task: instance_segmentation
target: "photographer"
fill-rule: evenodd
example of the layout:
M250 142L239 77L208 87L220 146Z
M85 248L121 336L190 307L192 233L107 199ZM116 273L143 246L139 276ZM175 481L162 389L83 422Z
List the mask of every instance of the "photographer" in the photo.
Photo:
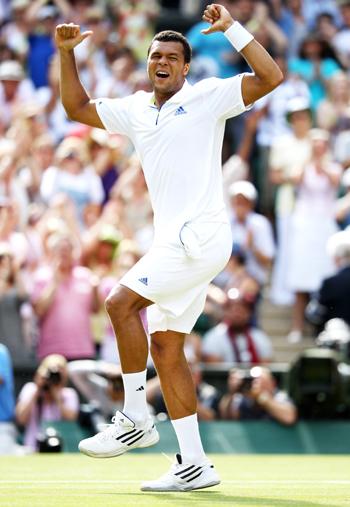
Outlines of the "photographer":
M260 364L269 362L273 354L271 341L267 335L260 329L251 324L254 308L254 300L249 299L247 294L242 293L236 288L231 288L225 295L225 299L222 305L223 315L222 321L203 336L202 350L203 354L202 358L205 363L218 363L222 362L246 364Z
M82 397L88 402L93 404L107 423L117 410L122 410L124 401L124 392L121 374L121 369L119 365L100 360L77 360L69 363L68 368L68 372L70 380Z
M79 410L79 401L78 396L75 390L66 386L68 374L67 373L67 364L65 358L59 355L54 354L46 357L39 366L35 374L33 382L26 383L20 392L16 408L16 418L19 425L24 427L24 444L37 451L37 436L41 423L45 421L58 421L65 420L74 421L77 419Z
M122 374L120 365L101 360L79 360L68 363L68 374L71 382L79 394L88 404L93 416L91 422L95 429L99 431L99 425L108 424L117 411L122 411L124 403L124 389L122 379ZM148 405L150 413L154 412L153 407Z
M220 402L219 407L220 415L222 419L246 420L261 419L271 419L286 425L291 425L295 423L297 418L297 410L293 403L288 397L286 393L278 389L275 381L270 371L266 368L255 366L245 375L242 370L231 370L228 377L228 393L224 395Z

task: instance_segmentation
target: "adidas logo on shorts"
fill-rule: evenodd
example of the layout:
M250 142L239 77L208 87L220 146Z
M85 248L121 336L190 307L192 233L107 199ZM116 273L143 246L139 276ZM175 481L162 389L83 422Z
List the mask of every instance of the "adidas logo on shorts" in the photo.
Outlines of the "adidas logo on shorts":
M148 278L146 277L144 277L137 280L139 281L145 285L147 286L148 284Z

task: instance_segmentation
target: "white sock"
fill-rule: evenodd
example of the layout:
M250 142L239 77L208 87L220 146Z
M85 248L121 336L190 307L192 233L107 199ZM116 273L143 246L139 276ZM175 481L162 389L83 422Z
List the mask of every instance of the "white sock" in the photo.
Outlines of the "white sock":
M173 426L176 434L179 445L183 463L191 463L195 464L203 462L206 458L203 448L200 436L198 422L197 413L180 419L171 420Z
M135 422L141 422L146 420L149 416L149 412L146 397L146 379L147 370L141 371L141 372L122 374L124 389L124 405L123 412Z

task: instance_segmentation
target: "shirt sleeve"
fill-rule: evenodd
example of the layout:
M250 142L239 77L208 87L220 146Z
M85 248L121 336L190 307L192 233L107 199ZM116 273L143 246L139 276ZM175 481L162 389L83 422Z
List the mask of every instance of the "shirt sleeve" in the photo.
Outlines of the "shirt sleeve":
M221 345L221 330L219 326L215 327L209 331L203 336L202 347L202 352L205 354L219 356L224 360L224 356Z
M62 389L62 395L63 401L65 408L70 410L75 411L78 413L79 409L79 400L78 395L74 388L66 387Z
M266 359L270 359L273 355L273 350L271 342L267 335L261 330L259 329L254 329L252 332L253 339L258 351L259 358L262 360Z
M102 98L94 100L97 112L106 130L110 133L117 133L130 136L130 116L129 111L132 100L132 96L121 98Z
M254 246L264 255L273 260L275 253L275 244L273 235L273 231L270 223L265 217L261 216L260 219L255 222L253 226L253 236Z
M12 375L12 370L11 357L5 345L0 344L0 377L4 381L2 385L8 384L7 385L12 389L13 384ZM0 391L1 389L1 383L0 385Z
M253 105L245 106L242 95L242 80L245 74L240 74L233 77L224 79L214 78L205 79L198 83L202 91L205 105L214 116L215 118L224 120L238 115L250 109Z
M32 398L33 397L37 389L36 383L32 382L27 382L22 388L18 396L18 401L26 401Z
M285 164L286 150L287 146L280 140L278 139L272 144L269 159L269 166L270 170L278 170L282 169ZM287 153L288 155L288 151L287 149Z
M89 167L90 186L90 190L89 190L91 202L95 204L101 204L103 200L104 195L103 186L100 177L95 173L94 169L90 168Z
M50 282L51 281L51 277L44 276L46 277L44 278L40 277L35 275L32 288L30 295L30 301L35 304L40 298L42 294L42 293Z
M40 193L43 200L44 200L47 205L55 193L57 189L57 179L58 175L57 172L57 168L53 167L49 167L43 174L40 187Z

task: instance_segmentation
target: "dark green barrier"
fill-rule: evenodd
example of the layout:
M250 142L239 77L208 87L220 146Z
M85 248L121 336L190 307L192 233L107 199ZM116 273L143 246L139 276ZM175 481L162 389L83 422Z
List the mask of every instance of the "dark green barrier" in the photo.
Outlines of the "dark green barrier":
M201 422L200 429L205 449L208 453L271 454L350 454L350 421L344 421L300 422L292 427L285 427L273 422L254 422L250 421L245 423L220 421L221 422ZM57 422L44 425L55 427L64 440L64 452L77 452L77 445L79 440L87 436L86 431L81 429L78 424L69 422ZM150 448L134 451L137 452L163 452L171 454L179 451L171 422L167 421L156 424L160 434L160 441L157 445Z

